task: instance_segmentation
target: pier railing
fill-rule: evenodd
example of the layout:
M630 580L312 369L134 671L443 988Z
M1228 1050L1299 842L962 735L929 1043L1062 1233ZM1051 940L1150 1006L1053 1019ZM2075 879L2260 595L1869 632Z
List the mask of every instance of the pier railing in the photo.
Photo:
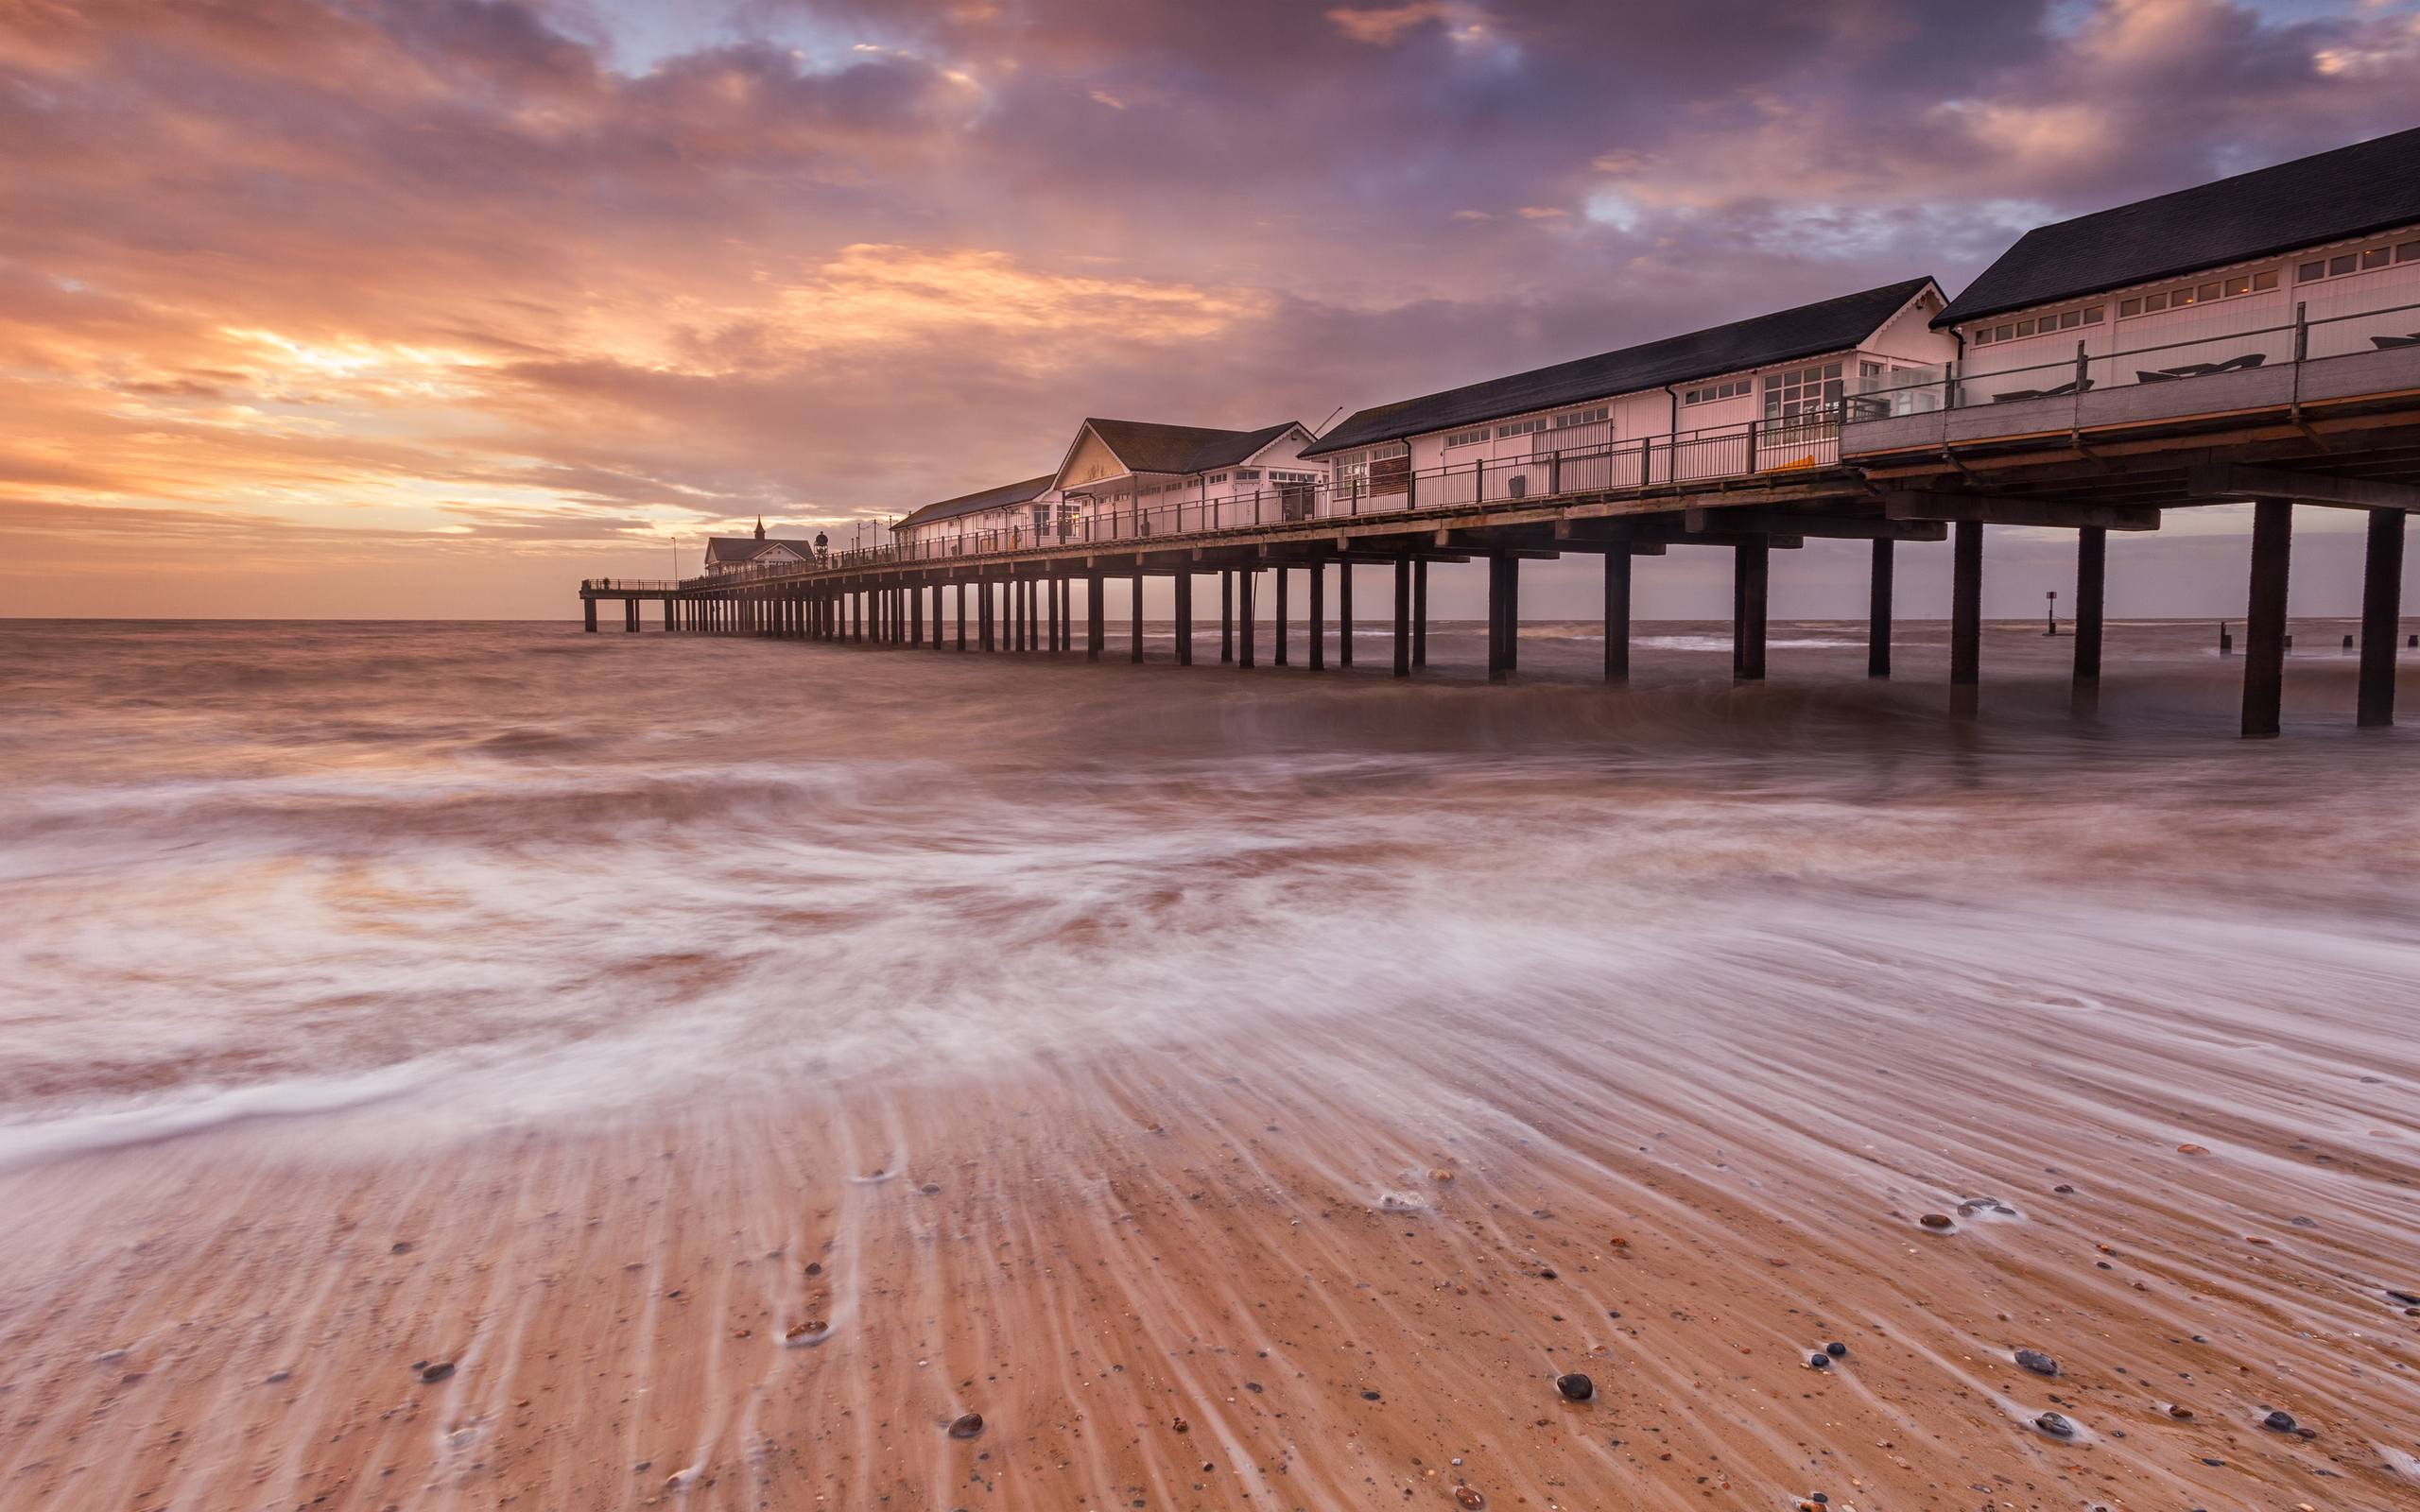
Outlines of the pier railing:
M1757 421L1685 433L1552 448L1549 431L1527 455L1490 456L1415 471L1354 472L1346 477L1274 484L1248 493L1071 510L1053 521L945 534L920 533L911 541L833 551L816 571L956 561L1051 547L1168 541L1249 528L1521 503L1822 468L1838 462L1843 407L1836 403L1809 415ZM743 568L686 581L684 588L721 587L795 576L805 568L787 565Z
M2158 400L2181 400L2210 388L2174 388L2178 383L2296 368L2331 359L2393 352L2420 352L2420 303L2377 304L2355 296L2298 301L2284 321L2266 309L2241 312L2216 306L2188 323L2168 322L2135 335L2124 319L2090 326L2055 353L2003 364L1996 347L1979 348L1956 363L1860 377L1846 403L1853 455L1870 436L1857 427L1915 415L2071 399L2116 389L2159 387ZM2024 419L2026 411L2013 410L2012 421Z

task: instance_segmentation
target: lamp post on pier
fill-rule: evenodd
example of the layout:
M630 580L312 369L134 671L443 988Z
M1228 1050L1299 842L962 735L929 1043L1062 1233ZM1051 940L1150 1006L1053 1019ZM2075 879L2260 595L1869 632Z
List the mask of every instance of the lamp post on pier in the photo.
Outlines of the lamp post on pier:
M2056 600L2058 595L2055 590L2046 592L2047 611L2046 637L2055 637L2058 632L2056 614Z

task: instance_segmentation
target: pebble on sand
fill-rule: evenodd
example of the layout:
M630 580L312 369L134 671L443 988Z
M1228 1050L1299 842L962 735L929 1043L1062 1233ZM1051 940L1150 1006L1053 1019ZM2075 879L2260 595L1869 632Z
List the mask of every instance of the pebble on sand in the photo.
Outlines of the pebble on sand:
M1926 1228L1940 1231L1951 1229L1954 1226L1953 1220L1945 1214L1928 1213L1920 1216L1919 1223Z
M2261 1419L2261 1426L2273 1432L2281 1433L2294 1433L2297 1427L2294 1418L2281 1410L2272 1410Z
M2014 1351L2014 1359L2020 1366L2033 1373L2048 1377L2057 1377L2060 1373L2060 1367L2055 1359L2043 1352L2029 1349L2020 1349Z
M968 1413L959 1416L950 1423L947 1430L949 1436L955 1439L970 1439L981 1434L986 1426L980 1414Z
M1480 1509L1486 1506L1485 1497L1474 1487L1466 1486L1460 1486L1454 1488L1454 1499L1458 1505L1467 1509Z
M2073 1424L2061 1414L2054 1412L2046 1412L2035 1418L2035 1426L2043 1432L2052 1436L2064 1439L2072 1437L2076 1431Z
M793 1326L783 1334L785 1345L815 1344L821 1342L829 1328L823 1320L808 1320Z
M1826 1343L1824 1353L1834 1358L1844 1358L1849 1351L1844 1343L1837 1342Z
M444 1380L455 1373L456 1366L451 1362L436 1362L421 1366L418 1373L420 1381L426 1383L433 1383Z
M1557 1390L1566 1399L1575 1402L1587 1400L1593 1398L1595 1388L1590 1377L1582 1373L1567 1373L1559 1377L1556 1382Z
M1826 1370L1830 1367L1831 1358L1826 1352L1816 1352L1809 1355L1806 1362L1807 1367L1816 1370Z

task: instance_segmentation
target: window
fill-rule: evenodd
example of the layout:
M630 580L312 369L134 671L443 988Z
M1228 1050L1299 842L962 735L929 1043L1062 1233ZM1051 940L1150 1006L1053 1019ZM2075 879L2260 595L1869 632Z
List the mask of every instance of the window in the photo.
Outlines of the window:
M1598 406L1590 409L1569 412L1556 416L1553 421L1554 427L1561 429L1603 422L1609 419L1609 406Z
M2398 244L2394 249L2394 261L2398 264L2420 261L2420 240Z
M1260 470L1237 470L1234 475L1237 481L1258 481L1261 476Z
M1228 481L1229 474L1225 472L1219 472L1208 476L1204 481L1209 484L1220 484Z
M1445 437L1444 445L1449 449L1488 440L1490 433L1487 427L1482 426L1478 428L1450 433Z
M1836 404L1843 398L1842 363L1835 362L1768 374L1763 378L1766 419L1785 419L1822 414L1827 405Z
M1495 427L1495 434L1498 438L1506 438L1544 432L1547 427L1547 422L1543 417L1505 423Z
M1859 376L1864 377L1874 377L1882 375L1885 370L1883 363L1873 361L1859 361Z
M1683 397L1684 404L1696 404L1749 395L1753 390L1753 381L1745 377L1695 387L1685 391Z
M1975 344L1980 345L2102 323L2105 312L2102 305L2093 304L1979 329L1974 335Z
M2272 268L2126 299L2119 300L2118 315L2124 318L2276 289L2280 281L2280 270ZM2306 281L2322 275L2323 264L2304 264L2297 276Z
M1320 480L1317 473L1309 472L1271 470L1268 474L1269 481L1279 483L1314 483Z

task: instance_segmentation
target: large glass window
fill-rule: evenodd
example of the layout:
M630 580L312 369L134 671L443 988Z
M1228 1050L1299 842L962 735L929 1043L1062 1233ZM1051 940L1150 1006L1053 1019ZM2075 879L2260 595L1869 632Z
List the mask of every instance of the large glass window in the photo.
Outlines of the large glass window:
M1838 405L1843 398L1842 363L1835 362L1768 374L1763 378L1766 419L1786 419L1827 413L1827 406Z

